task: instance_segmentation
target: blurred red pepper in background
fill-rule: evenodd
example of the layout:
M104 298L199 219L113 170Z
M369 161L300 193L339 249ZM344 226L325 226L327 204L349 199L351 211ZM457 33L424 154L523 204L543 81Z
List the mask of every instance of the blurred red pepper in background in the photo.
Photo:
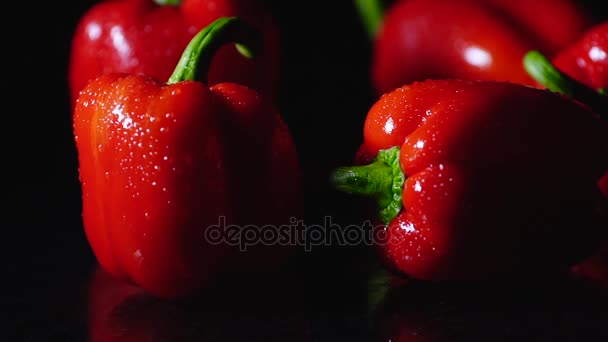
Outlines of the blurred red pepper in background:
M72 103L76 100L79 91L85 87L88 81L102 74L113 72L121 72L147 75L160 80L168 79L186 46L196 33L219 17L238 16L264 33L264 49L255 60L244 58L231 46L224 46L218 52L209 69L208 76L209 85L224 82L233 82L251 87L272 100L278 95L279 61L279 31L270 15L258 1L246 0L102 0L87 11L79 21L72 38L69 68L69 85Z
M332 176L336 188L345 192L368 196L377 200L380 224L377 247L389 268L414 278L426 280L460 280L562 271L594 253L606 236L606 203L596 183L608 167L608 128L587 108L564 96L548 91L509 82L453 80L415 82L383 95L372 105L365 120L362 147L357 166L338 168Z
M553 59L554 65L562 72L587 86L597 90L604 89L608 89L608 22L604 22L594 26L583 34L574 42L559 52Z
M244 251L221 238L229 224L242 228L234 233L244 234L244 227L289 224L291 219L301 216L301 173L295 147L289 130L272 103L248 87L233 83L221 83L209 87L203 83L209 63L218 49L225 44L236 42L252 47L262 44L253 27L236 18L230 17L216 20L194 37L183 53L182 58L166 84L148 76L119 73L105 74L94 79L83 89L77 100L73 118L83 196L83 218L86 235L100 264L114 276L132 281L156 296L171 298L185 295L218 279L229 278L239 282L254 277L258 283L284 265L292 248L275 243L266 245L256 240ZM216 225L218 230L209 236L207 230Z
M372 40L371 82L377 95L385 93L403 85L431 78L452 78L508 81L530 85L536 84L522 67L522 58L528 50L537 49L551 56L572 42L586 29L596 22L590 13L576 1L566 0L409 0L394 1L384 12L381 0L356 0L356 5Z

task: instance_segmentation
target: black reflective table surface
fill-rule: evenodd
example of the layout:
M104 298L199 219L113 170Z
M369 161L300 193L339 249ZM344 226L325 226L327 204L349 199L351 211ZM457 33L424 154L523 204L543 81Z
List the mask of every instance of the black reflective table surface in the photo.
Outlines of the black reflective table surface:
M2 186L2 320L1 341L35 342L136 341L447 341L608 341L608 288L598 283L562 275L488 283L440 285L396 279L377 268L375 256L367 246L322 246L298 253L281 279L268 287L255 286L257 279L247 279L179 301L163 301L150 296L134 285L112 279L99 268L85 238L80 215L81 209L77 158L73 140L66 77L70 38L77 20L95 0L72 2L11 2L5 6L5 14L18 22L2 21L4 67L2 87L3 103L0 159L3 171ZM373 99L369 86L369 44L361 40L366 36L352 6L340 1L311 2L269 1L282 28L283 64L280 110L293 132L305 173L306 224L322 224L327 216L337 225L360 224L362 219L357 200L331 190L326 177L335 166L350 164L361 138L362 122Z
M347 283L318 287L297 285L288 280L274 288L226 287L180 300L162 300L149 295L138 286L115 279L93 264L86 277L55 288L44 297L25 298L23 305L29 305L30 311L7 312L23 316L17 324L22 341L130 341L341 341L606 341L608 337L608 288L584 279L562 275L548 276L537 279L516 279L492 283L432 284L387 276L383 271L370 273L366 288L349 288Z

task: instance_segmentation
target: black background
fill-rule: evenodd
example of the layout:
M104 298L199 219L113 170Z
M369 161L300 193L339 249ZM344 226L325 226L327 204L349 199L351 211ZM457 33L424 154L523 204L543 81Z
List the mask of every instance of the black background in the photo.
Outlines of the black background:
M15 334L17 341L85 341L86 333L82 316L82 296L95 261L84 236L80 214L80 185L78 181L76 155L71 128L66 76L71 35L79 18L95 1L21 3L5 6L1 35L3 63L1 131L2 141L0 159L3 171L2 205L3 259L3 313L8 324L8 336ZM350 163L361 138L362 123L368 107L373 101L368 76L369 44L351 1L298 2L292 1L267 1L282 30L283 65L281 111L294 135L306 174L307 217L310 223L321 223L324 216L331 215L336 223L349 221L352 199L332 191L327 183L327 175L333 167ZM359 316L367 306L368 251L363 248L328 247L316 250L298 263L298 289L291 295L307 299L306 311L316 318L328 318L315 327L338 339L367 339L368 333ZM583 321L581 311L574 310L574 329ZM426 291L417 298L437 299Z

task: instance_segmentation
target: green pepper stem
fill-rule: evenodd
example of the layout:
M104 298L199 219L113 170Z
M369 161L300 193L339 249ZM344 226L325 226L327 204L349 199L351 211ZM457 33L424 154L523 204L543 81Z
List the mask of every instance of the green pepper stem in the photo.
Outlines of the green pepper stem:
M562 72L555 67L548 58L538 51L532 50L527 53L524 57L523 63L526 70L538 83L550 90L567 96L585 104L603 118L606 119L606 112L608 109L608 97L606 97L604 89L595 90L572 78Z
M155 3L162 6L165 5L173 6L177 6L181 4L181 0L154 0Z
M334 170L332 177L333 183L337 189L349 193L370 196L376 196L389 192L392 184L392 172L391 167L380 161L376 161L371 164L362 166L341 167Z
M363 24L366 31L369 39L372 40L374 39L382 23L384 16L384 6L381 0L354 0L355 7L360 19Z
M371 164L358 166L340 167L334 170L331 176L331 182L336 189L347 193L360 195L375 198L380 209L379 218L387 225L400 211L402 207L402 189L405 177L399 164L399 147L394 147L389 149L379 151L378 155Z
M174 71L168 80L167 84L175 83L186 80L196 80L205 83L207 82L207 77L208 69L215 54L224 44L235 43L238 51L246 58L251 58L261 50L262 44L262 33L253 27L236 17L223 17L216 20L203 29L196 35L192 39L184 51Z

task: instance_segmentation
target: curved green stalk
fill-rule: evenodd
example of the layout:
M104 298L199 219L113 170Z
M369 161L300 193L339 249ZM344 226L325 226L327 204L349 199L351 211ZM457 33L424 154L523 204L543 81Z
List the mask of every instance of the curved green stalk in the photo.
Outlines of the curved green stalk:
M367 33L369 39L373 40L376 36L382 23L384 16L384 6L381 0L354 0L355 7L362 23Z
M195 80L206 83L208 70L210 64L215 54L219 48L226 44L235 43L238 51L245 57L250 58L257 54L261 49L263 37L261 32L246 23L237 17L223 17L216 20L203 29L196 35L192 39L184 51L174 71L167 82L169 84L175 83L186 80Z
M541 85L552 91L563 94L587 105L599 115L605 119L608 109L608 100L605 89L594 89L587 86L563 73L554 66L548 58L538 51L534 50L529 52L524 56L523 65L527 72Z
M335 169L331 178L333 186L337 189L348 193L361 195L376 198L379 209L379 218L387 225L398 215L402 208L402 194L403 186L406 177L402 171L399 162L400 150L397 146L389 149L379 151L378 155L370 165L342 167Z
M177 6L181 4L181 0L154 0L155 3L162 6L166 5L171 6Z

